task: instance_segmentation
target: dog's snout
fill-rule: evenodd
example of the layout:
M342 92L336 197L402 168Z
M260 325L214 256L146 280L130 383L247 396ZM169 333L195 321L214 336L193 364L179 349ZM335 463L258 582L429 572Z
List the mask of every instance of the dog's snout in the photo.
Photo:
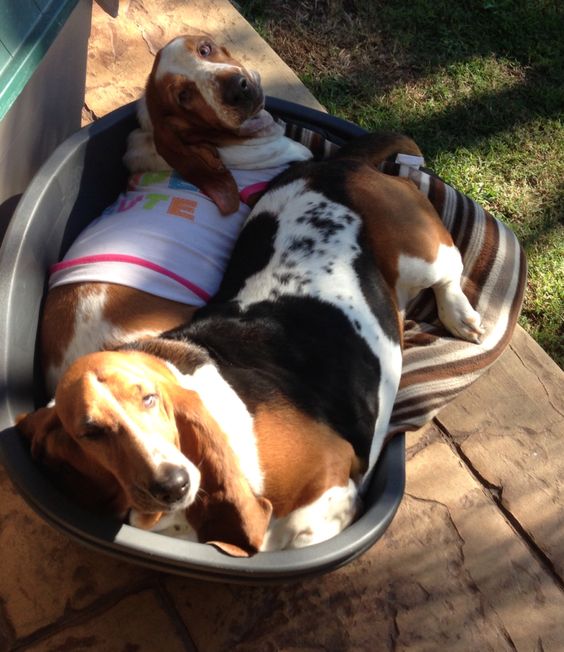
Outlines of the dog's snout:
M166 465L161 471L157 480L153 482L149 489L152 496L161 502L168 504L172 504L181 501L186 495L190 487L190 478L187 470L181 467L170 465Z
M227 103L233 106L244 106L248 104L254 104L259 94L258 88L256 84L251 78L241 74L236 74L229 78L224 89L224 98Z

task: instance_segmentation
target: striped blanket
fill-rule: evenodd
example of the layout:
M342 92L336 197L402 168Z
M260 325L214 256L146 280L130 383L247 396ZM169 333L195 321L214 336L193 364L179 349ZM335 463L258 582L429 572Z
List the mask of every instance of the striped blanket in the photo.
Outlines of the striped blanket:
M511 230L494 218L476 202L454 189L428 170L387 161L380 167L384 173L411 179L433 204L461 253L464 264L462 288L473 306L480 314L486 331L479 345L455 338L440 323L432 290L423 291L408 307L404 329L404 346L402 375L387 435L420 428L434 417L443 407L482 375L501 354L509 342L519 315L526 283L526 263L523 251ZM287 125L286 134L308 146L317 157L327 156L338 147L317 133L294 125Z

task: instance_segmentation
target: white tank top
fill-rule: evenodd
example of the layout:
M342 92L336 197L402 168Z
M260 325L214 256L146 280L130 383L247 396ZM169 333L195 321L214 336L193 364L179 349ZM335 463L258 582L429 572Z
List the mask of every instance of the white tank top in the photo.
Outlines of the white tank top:
M223 217L214 203L193 185L185 181L175 172L152 172L134 175L130 178L128 191L120 197L82 232L71 246L62 261L52 266L49 282L49 289L64 284L83 282L108 282L124 285L175 301L197 306L204 305L217 291L237 237L250 211L245 201L254 192L263 189L267 182L288 166L258 170L231 170L239 190L241 201L238 212Z

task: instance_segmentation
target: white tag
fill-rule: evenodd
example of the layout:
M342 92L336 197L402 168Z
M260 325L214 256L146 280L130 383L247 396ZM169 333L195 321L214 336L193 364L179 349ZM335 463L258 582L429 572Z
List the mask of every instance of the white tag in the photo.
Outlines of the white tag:
M423 165L426 165L423 157L405 154L399 153L401 154L397 154L395 163L402 164L418 168Z

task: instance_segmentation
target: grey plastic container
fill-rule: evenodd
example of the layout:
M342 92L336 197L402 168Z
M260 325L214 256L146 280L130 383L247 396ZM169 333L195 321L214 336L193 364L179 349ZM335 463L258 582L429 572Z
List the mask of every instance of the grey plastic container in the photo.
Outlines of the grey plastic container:
M12 426L18 414L31 411L47 402L37 362L36 349L37 329L48 267L59 259L79 232L125 189L127 174L121 162L127 135L137 125L133 103L117 110L73 135L61 145L39 171L25 193L11 222L0 250L0 431L0 458L14 484L36 512L58 529L93 549L160 570L201 579L250 583L290 581L333 570L349 562L370 548L383 534L394 516L403 495L405 479L405 444L403 435L398 435L386 445L369 488L362 517L338 536L324 543L297 550L260 553L249 559L232 558L207 545L192 543L136 529L117 521L95 515L79 507L54 487L31 457L28 445ZM339 145L364 132L358 126L304 107L269 97L266 108L285 121L317 131Z

